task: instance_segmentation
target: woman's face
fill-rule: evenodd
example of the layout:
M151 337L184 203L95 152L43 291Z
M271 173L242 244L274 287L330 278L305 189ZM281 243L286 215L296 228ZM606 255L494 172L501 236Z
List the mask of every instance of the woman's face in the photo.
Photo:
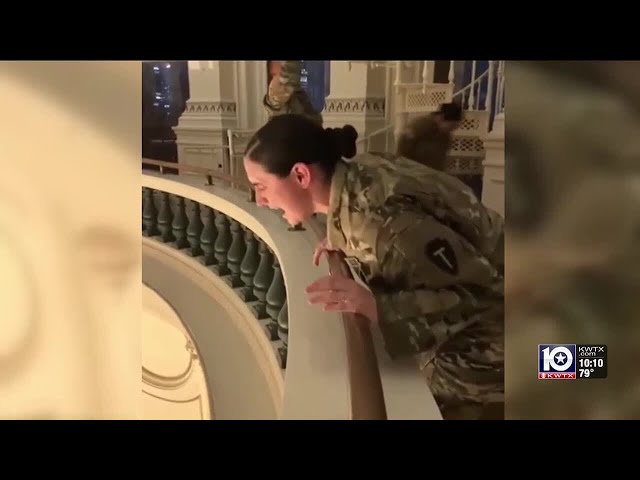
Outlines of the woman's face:
M311 178L311 173L308 167L302 163L295 164L287 178L281 178L268 172L259 164L248 158L244 158L244 164L248 179L254 187L256 195L256 203L260 206L264 206L276 210L282 210L284 219L291 225L296 225L308 219L314 212L313 204L309 187Z

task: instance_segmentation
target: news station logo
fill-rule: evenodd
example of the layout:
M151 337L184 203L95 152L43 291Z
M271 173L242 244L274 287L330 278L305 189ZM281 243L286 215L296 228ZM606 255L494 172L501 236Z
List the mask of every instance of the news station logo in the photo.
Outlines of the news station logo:
M538 346L538 358L539 362L538 379L576 379L576 344L543 344Z

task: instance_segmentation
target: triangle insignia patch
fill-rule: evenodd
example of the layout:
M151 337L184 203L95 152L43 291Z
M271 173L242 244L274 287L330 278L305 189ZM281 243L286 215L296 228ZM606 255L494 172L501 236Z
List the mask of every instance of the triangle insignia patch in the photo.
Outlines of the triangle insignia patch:
M458 275L458 264L456 256L452 246L447 240L441 238L437 238L428 242L425 248L425 253L432 263L436 265L441 270L451 275Z

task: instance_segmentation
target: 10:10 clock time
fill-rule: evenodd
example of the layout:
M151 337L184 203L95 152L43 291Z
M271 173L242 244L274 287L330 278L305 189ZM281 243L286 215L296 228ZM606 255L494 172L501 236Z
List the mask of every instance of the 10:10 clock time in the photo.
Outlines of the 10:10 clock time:
M601 358L580 358L578 359L580 366L580 367L587 368L602 368L604 365L604 360Z

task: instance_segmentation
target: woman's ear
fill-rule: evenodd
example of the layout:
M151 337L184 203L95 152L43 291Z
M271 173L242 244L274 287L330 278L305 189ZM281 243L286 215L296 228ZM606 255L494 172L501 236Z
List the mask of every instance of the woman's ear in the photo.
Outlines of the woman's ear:
M311 181L311 172L308 165L301 163L296 163L292 169L292 173L297 182L304 188L308 188Z

